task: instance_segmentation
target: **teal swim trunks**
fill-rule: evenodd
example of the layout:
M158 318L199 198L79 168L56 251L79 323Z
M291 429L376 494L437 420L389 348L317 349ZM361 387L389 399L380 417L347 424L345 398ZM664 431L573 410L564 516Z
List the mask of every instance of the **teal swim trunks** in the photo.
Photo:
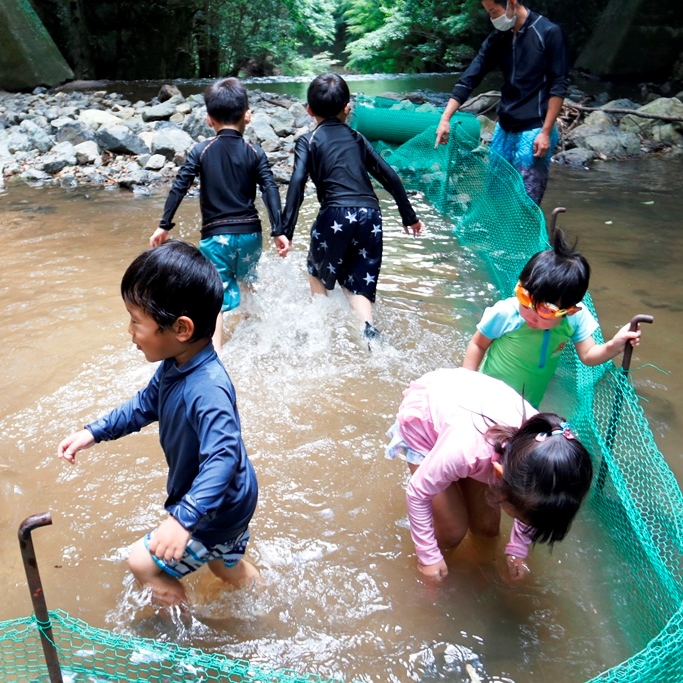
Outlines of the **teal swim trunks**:
M239 282L253 282L256 278L256 269L262 250L262 232L247 233L218 235L200 240L199 249L204 256L214 264L218 271L223 284L224 293L222 312L236 309L240 303L240 295Z

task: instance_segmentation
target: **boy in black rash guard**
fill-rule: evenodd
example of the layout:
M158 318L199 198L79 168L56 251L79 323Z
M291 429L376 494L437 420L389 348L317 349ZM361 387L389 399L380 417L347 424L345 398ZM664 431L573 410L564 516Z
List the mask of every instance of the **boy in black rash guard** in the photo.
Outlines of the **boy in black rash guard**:
M259 187L274 231L280 229L281 207L279 192L264 151L259 146L243 140L243 133L251 118L246 88L237 78L225 78L209 86L204 94L207 110L207 123L216 131L216 136L196 145L178 172L165 204L163 215L158 228L150 238L150 246L155 247L166 241L174 224L172 220L177 209L196 177L200 177L200 204L202 219L200 250L217 268L224 286L224 299L212 343L219 354L222 347L223 312L237 308L240 303L240 281L248 282L253 279L262 248L261 223L255 205L256 188Z
M339 283L348 297L351 307L363 326L363 334L369 341L380 334L372 323L372 309L382 257L382 218L379 205L368 174L372 175L394 197L406 231L419 236L423 226L413 210L398 175L378 154L364 137L344 123L349 111L350 91L343 78L333 72L316 77L310 84L307 94L307 109L318 124L314 131L301 137L296 143L294 167L288 190L282 225L271 232L279 254L284 257L289 251L308 176L313 180L321 208L312 228L307 262L312 294L325 294Z

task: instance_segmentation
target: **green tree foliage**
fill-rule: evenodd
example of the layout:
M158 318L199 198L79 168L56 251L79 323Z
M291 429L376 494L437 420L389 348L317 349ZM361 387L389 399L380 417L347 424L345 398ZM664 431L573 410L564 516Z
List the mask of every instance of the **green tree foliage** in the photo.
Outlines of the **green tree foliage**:
M347 43L348 67L365 72L418 72L430 70L450 70L459 68L474 55L473 44L486 32L485 18L479 0L346 0L343 4L347 32L353 39Z
M198 50L200 75L208 77L219 75L238 75L245 71L252 75L267 75L279 71L291 71L293 66L304 64L305 57L311 58L318 56L317 62L321 62L319 54L334 41L336 27L334 13L338 3L333 0L217 0L200 0L201 6L195 16L195 33Z

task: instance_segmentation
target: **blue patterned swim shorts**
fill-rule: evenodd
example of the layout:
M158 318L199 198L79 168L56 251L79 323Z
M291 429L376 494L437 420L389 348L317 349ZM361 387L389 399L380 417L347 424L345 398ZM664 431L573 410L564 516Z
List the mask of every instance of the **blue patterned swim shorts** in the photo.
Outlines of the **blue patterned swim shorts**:
M237 537L224 543L211 546L207 546L192 537L185 550L183 557L178 561L167 562L150 553L153 560L164 572L179 579L195 571L208 562L217 559L222 559L226 567L230 567L235 565L244 557L250 536L249 528ZM145 546L149 551L150 532L143 538Z

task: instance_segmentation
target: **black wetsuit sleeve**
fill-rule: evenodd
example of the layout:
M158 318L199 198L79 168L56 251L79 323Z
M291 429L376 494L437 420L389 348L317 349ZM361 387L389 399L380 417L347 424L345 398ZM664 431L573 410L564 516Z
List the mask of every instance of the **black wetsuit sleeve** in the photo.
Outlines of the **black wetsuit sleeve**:
M558 26L554 26L546 37L546 57L548 65L548 81L550 85L548 93L550 97L560 97L564 99L566 95L568 86L569 58L566 43L562 29Z
M258 182L262 197L268 213L271 226L271 235L281 234L281 227L282 215L280 194L267 158L265 152L259 148L258 159Z
M398 175L375 150L365 138L364 139L366 158L366 167L368 171L393 197L397 205L404 226L411 226L418 222L418 218L409 200L404 187Z
M177 174L165 203L162 217L158 227L169 231L176 224L172 220L180 204L199 172L200 166L200 152L196 146L189 154L188 157L179 170Z
M285 207L280 232L272 232L273 237L283 233L291 241L297 223L299 210L303 201L305 186L309 176L308 167L308 159L310 150L308 136L303 136L296 142L294 153L294 166L287 193Z
M481 82L486 74L487 74L496 66L498 50L497 47L500 41L500 31L494 31L486 38L479 51L452 90L450 97L462 104L468 99L471 93Z

